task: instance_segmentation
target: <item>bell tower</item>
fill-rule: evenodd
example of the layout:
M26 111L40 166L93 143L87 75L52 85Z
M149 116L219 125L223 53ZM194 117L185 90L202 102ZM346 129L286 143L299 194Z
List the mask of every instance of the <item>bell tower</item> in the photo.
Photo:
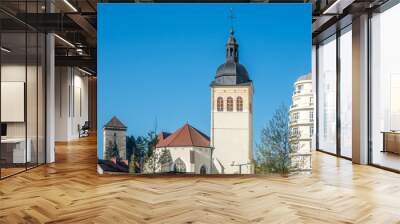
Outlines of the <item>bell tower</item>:
M235 31L231 30L230 35L228 42L226 46L226 61L235 62L233 63L238 63L238 56L239 58L238 51L238 45L234 36L234 32Z
M239 63L239 46L234 35L234 31L232 27L226 46L226 62L218 67L215 77L211 84L211 140L210 144L214 148L213 155L213 172L221 174L251 174L255 172L252 165L253 155L253 120L252 116L253 90L253 85L244 66Z

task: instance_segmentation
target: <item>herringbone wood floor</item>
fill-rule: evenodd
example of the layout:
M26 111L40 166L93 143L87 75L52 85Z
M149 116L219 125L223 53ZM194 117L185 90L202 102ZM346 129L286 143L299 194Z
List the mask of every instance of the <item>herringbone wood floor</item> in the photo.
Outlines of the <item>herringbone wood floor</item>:
M0 181L0 223L179 223L375 223L400 223L400 175L367 166L352 165L350 161L340 159L321 153L315 153L313 165L314 171L308 175L295 175L288 178L275 176L243 177L225 177L221 178L209 177L174 177L152 178L117 175L109 176L99 176L96 172L96 143L94 137L66 144L57 144L56 153L57 163L40 167L7 179Z

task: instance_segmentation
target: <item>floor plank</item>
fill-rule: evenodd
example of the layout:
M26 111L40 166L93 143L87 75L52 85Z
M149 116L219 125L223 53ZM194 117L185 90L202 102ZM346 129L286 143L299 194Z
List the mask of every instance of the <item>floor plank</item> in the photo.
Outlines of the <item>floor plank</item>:
M94 136L69 143L58 143L56 147L56 163L43 166L0 181L0 223L400 223L400 175L368 166L353 165L350 161L317 152L313 156L313 170L311 174L283 177L275 176L210 178L206 177L172 177L154 178L119 175L107 175L101 176L96 173L96 141Z

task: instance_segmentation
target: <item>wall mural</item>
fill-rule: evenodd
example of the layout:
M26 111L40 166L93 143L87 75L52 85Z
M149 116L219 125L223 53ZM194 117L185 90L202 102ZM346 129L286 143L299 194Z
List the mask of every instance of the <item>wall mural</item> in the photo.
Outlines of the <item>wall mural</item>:
M291 158L295 152L294 136L289 127L289 109L286 105L290 103L293 90L293 83L299 76L310 72L311 40L309 24L311 8L307 5L243 5L221 4L196 6L185 4L163 5L99 4L99 26L98 85L98 173L163 174L250 174L272 172L288 173L294 167ZM295 39L279 37L286 29L277 25L289 12L298 12L298 20L285 20L288 25L301 26ZM298 53L289 61L284 57L294 50L295 45ZM273 43L285 41L285 46L280 48L273 47ZM294 69L282 69L282 63Z

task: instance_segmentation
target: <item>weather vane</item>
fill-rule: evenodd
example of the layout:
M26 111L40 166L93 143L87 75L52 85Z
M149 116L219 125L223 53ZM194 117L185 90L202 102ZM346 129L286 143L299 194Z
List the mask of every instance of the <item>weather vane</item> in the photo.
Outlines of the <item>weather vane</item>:
M233 13L233 9L231 7L230 10L230 15L229 15L231 26L231 32L233 35L234 31L234 27L233 20L236 18Z

